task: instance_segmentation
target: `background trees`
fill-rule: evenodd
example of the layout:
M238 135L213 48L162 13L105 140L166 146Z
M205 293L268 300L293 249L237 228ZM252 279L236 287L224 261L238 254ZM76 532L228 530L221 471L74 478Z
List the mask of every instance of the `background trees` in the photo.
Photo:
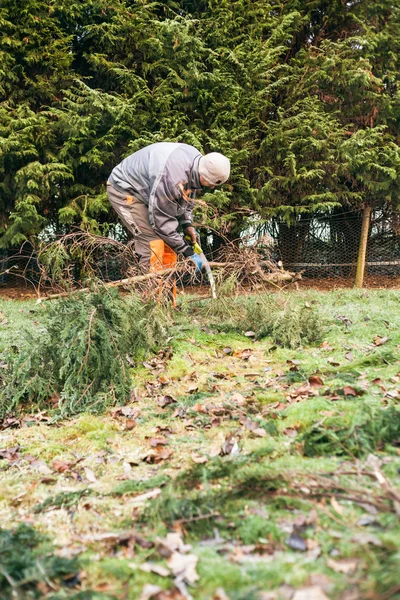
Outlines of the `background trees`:
M1 31L0 46L0 243L4 246L18 244L46 229L56 233L77 225L106 233L115 218L109 211L104 184L111 169L119 160L142 145L163 139L189 142L203 151L221 150L231 158L233 167L231 183L210 196L210 209L198 217L234 238L246 227L249 216L264 219L277 214L290 225L310 211L325 211L337 205L357 210L364 206L397 205L400 162L399 138L400 98L398 90L400 37L400 9L390 0L348 2L317 0L262 1L236 0L182 1L146 4L140 0L68 0L3 0L0 16Z

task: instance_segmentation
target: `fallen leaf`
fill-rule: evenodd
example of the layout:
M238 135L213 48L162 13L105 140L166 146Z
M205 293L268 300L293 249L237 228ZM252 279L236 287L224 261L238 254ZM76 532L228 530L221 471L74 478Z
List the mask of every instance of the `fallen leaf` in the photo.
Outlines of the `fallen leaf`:
M33 460L30 464L31 468L32 468L40 473L44 475L48 475L52 474L52 471L44 461L40 460L36 459L38 460Z
M286 540L286 544L293 550L299 551L303 552L307 550L307 546L306 542L302 537L295 533L292 533Z
M327 361L330 365L335 367L340 366L340 363L334 361L336 360L333 359L328 359Z
M314 387L320 387L324 385L323 380L317 375L310 375L309 379L308 380L310 385Z
M20 458L20 452L19 454L20 447L18 444L17 446L13 446L5 449L0 450L0 458L6 459L7 460L11 462L16 460Z
M161 446L157 446L157 447L147 453L143 460L144 461L151 464L155 464L164 460L168 459L173 453L172 449Z
M297 436L298 433L296 429L292 428L287 428L283 430L283 434L293 438Z
M159 396L156 401L157 405L161 407L161 408L165 408L167 406L171 404L176 403L176 401L173 397L169 395L164 395L166 396Z
M326 340L320 344L320 348L330 351L333 350L332 345L331 347L330 343Z
M97 481L97 479L94 473L90 468L86 467L84 469L86 477L89 482L93 483Z
M386 337L376 336L374 339L374 345L376 346L380 346L386 343L389 339L390 338Z
M228 596L223 588L217 588L212 598L212 600L230 600Z
M125 416L127 417L131 417L137 410L129 406L124 406L120 408L120 412Z
M347 352L345 355L346 360L351 361L349 362L353 361L353 353L351 352Z
M357 392L356 391L353 387L349 386L344 386L342 392L343 390L343 395L348 396L357 396Z
M232 402L239 406L242 406L246 404L246 400L245 397L241 394L237 392L236 392L231 396L230 401Z
M250 330L244 333L244 336L252 338L256 337L255 336L255 332Z
M335 560L331 558L327 558L327 566L337 572L348 574L354 573L359 563L356 559L347 559Z
M163 566L156 563L150 562L146 562L142 564L139 567L142 571L151 573L150 572L154 573L163 577L167 577L171 574L170 570Z
M125 429L126 431L130 431L136 427L136 421L133 419L127 419L126 423L125 424Z
M383 545L380 539L376 536L372 534L365 532L359 532L361 533L357 533L352 536L351 541L365 545L367 544L371 544L375 546L381 547Z
M152 447L156 447L160 445L164 445L169 444L169 439L165 437L153 437L149 439L149 442Z
M155 488L147 492L134 497L131 501L134 505L142 504L147 501L147 500L156 498L161 492L161 488Z
M190 584L192 584L200 578L196 571L196 566L199 558L193 554L183 554L179 552L173 552L171 556L167 561L167 563L176 579L179 582L184 581Z
M127 477L128 476L132 473L132 467L130 463L128 462L123 462L123 467L124 473Z
M241 358L246 361L249 360L250 356L252 356L252 350L250 349L245 349L239 352L240 359Z
M140 600L151 600L155 598L157 594L163 591L162 588L156 585L150 584L146 584L143 589L140 598Z
M257 428L252 430L253 435L257 436L258 437L266 437L267 435L266 429L258 427Z
M221 454L224 455L235 455L239 453L240 451L237 440L234 436L228 436L223 443L221 447Z
M58 460L54 460L52 464L54 470L58 472L62 473L70 469L70 467L74 465L76 463L69 463Z
M194 453L191 454L191 459L197 464L202 464L208 462L208 458L205 456L204 456Z
M157 548L160 553L164 558L168 558L175 552L185 553L189 552L192 548L191 544L185 544L182 539L181 534L177 532L169 532L165 538L159 538L156 540Z
M321 587L317 586L310 587L304 588L296 591L292 599L293 600L329 600L329 599L324 592Z
M198 391L198 383L194 382L190 384L189 384L186 391L191 394Z
M334 496L332 496L330 500L330 502L334 510L340 515L342 515L344 511L343 512L343 508L338 502Z

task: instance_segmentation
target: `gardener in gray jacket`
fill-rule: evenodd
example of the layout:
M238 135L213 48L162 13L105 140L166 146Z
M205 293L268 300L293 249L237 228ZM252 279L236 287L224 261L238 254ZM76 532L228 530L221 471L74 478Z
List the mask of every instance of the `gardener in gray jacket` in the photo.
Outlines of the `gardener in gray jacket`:
M230 162L224 155L214 152L203 156L195 147L186 144L163 142L150 145L130 155L114 168L107 183L107 192L110 202L123 223L135 238L135 250L139 257L140 265L148 271L161 241L176 254L180 254L191 259L196 265L197 271L202 268L201 259L178 231L179 229L195 243L197 234L191 223L191 214L196 193L203 187L214 187L225 182L230 175Z

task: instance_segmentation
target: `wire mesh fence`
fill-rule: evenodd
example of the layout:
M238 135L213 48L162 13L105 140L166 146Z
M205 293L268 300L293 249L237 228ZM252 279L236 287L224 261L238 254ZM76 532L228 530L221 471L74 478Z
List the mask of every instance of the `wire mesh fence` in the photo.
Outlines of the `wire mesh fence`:
M294 271L302 271L304 278L343 277L355 277L360 241L362 221L362 213L344 212L326 215L303 216L295 226L289 226L282 220L272 219L260 228L259 234L263 234L276 260L280 260L285 268ZM395 277L400 275L400 213L387 213L375 210L372 214L368 240L366 263L366 275L382 275Z
M266 250L275 262L280 262L285 270L302 273L303 278L354 278L356 269L360 240L362 220L362 213L348 212L341 211L327 215L302 215L295 225L290 226L282 220L274 219L255 227L249 238L261 240ZM395 277L400 276L400 213L377 211L372 212L367 248L366 275ZM40 277L40 270L34 249L26 243L21 249L0 250L0 288L24 285L28 282L37 283ZM111 240L109 244L101 244L97 250L94 274L105 282L114 281L130 275L129 270L131 263L130 256L133 252L132 242L128 242L124 251L115 251L115 245L122 245ZM207 256L214 261L220 250L216 249L215 236L202 232L202 244ZM81 277L79 260L74 266L73 278L79 283Z

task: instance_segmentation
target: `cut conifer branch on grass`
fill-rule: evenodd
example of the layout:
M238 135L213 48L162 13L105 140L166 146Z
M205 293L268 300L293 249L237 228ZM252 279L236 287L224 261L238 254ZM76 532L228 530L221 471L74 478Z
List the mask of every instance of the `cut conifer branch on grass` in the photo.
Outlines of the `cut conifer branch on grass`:
M145 282L154 279L169 275L186 270L186 265L182 265L182 267L172 268L162 270L155 273L150 273L131 277L111 282L104 283L103 285L108 288L121 287L127 285L132 285ZM285 271L276 271L278 272L265 273L260 283L267 282L274 284L285 283L285 284L297 281L301 278L301 274ZM50 294L46 296L39 296L37 302L39 303L46 300L55 299L68 296L75 293L92 292L90 287L83 288L54 294ZM210 262L210 268L218 268L235 267L234 263Z

